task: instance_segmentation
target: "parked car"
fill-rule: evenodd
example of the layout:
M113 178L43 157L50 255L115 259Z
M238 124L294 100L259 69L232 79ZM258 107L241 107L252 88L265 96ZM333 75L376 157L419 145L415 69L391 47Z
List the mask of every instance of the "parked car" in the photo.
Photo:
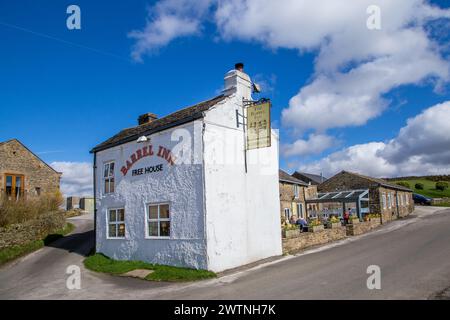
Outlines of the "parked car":
M431 205L432 203L432 199L429 198L419 194L415 194L414 192L413 196L413 199L415 204L426 205Z

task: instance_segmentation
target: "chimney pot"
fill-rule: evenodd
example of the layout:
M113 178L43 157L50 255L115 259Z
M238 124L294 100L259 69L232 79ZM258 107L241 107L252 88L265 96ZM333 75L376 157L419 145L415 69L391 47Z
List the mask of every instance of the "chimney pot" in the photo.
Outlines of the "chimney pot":
M244 64L239 62L240 63L236 63L235 65L235 69L240 71L243 72L244 68Z
M158 119L157 115L153 113L147 113L140 115L138 119L138 124L141 125L150 123L155 120Z

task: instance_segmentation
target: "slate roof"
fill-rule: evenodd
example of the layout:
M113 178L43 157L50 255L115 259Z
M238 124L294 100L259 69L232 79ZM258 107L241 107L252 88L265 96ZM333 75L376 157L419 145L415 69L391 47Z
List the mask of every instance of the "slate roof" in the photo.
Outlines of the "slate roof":
M294 177L290 175L284 171L280 169L279 172L279 181L284 182L306 186L310 186L307 183Z
M297 175L303 176L307 178L313 182L314 183L319 184L327 180L327 178L326 177L314 174L307 173L303 172L299 172L297 171L293 174L299 174Z
M203 113L213 106L220 102L226 98L223 94L216 97L182 109L168 115L159 119L153 120L152 122L130 128L124 129L117 134L96 146L90 151L93 153L103 150L135 140L144 135L148 135L167 129L186 123L190 122L203 117Z
M365 179L374 183L378 184L383 187L399 190L403 191L412 192L412 190L406 187L391 183L390 183L385 180L377 178L375 178L367 176L357 173L347 171L343 171L340 173L346 173L357 176L361 178Z

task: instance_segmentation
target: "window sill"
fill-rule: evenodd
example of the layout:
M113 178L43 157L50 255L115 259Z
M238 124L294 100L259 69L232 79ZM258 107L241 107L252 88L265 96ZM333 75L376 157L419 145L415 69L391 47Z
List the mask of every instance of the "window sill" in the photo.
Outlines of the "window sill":
M127 240L127 238L125 237L108 237L105 239L110 240Z
M148 240L170 240L171 238L170 236L166 237L150 236L146 236L145 239Z

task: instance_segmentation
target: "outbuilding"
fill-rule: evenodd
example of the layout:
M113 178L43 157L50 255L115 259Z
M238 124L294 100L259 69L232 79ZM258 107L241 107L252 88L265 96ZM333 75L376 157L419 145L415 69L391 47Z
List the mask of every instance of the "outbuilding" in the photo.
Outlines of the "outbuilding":
M122 260L139 260L160 264L221 271L273 256L282 254L280 230L278 184L278 135L270 129L270 121L264 124L269 128L269 135L261 148L258 140L255 148L248 148L248 127L246 121L250 107L258 103L252 99L253 84L241 65L226 74L223 94L160 118L150 112L140 117L137 126L124 130L92 149L94 160L96 250L112 258Z
M60 180L62 173L58 172L46 163L17 139L0 142L0 190L1 196L6 196L9 200L13 199L17 200L21 198L29 199L40 197L41 195L58 193L60 189Z
M356 211L359 215L369 213L380 214L383 222L392 220L409 215L414 209L414 203L412 197L412 190L405 187L388 182L382 179L375 178L356 173L346 171L342 171L319 185L318 187L319 197L310 201L316 203L331 203L336 202L345 204L350 202L354 203Z

